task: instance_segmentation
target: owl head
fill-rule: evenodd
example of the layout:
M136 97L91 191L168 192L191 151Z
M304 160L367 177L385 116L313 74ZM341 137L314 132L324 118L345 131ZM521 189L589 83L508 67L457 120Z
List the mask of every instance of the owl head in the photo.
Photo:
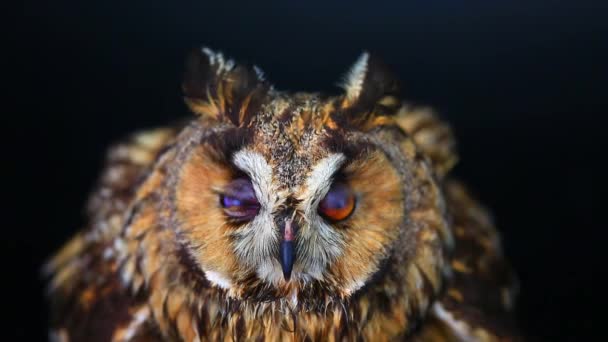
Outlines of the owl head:
M420 164L420 156L404 130L396 124L394 116L401 106L397 83L383 64L365 52L344 78L342 95L330 96L313 93L282 92L274 89L257 67L238 64L204 47L188 59L183 89L186 102L197 117L182 133L177 161L170 169L169 203L171 207L171 227L176 230L180 246L190 267L199 270L211 285L224 290L230 297L257 302L283 300L313 304L351 296L387 271L387 264L406 263L415 256L423 225L416 222L412 209L424 199L425 193L413 180L426 179L432 185L432 175L428 168L412 167ZM427 264L434 265L433 253L426 253Z

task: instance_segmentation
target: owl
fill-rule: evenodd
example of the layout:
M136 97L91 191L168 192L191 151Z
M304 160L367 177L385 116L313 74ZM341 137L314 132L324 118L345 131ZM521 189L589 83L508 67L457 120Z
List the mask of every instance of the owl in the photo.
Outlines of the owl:
M182 88L185 101L195 116L172 126L138 133L111 148L97 188L88 202L88 224L45 264L51 313L51 339L55 341L382 341L519 341L513 315L517 282L501 251L499 236L487 211L472 197L466 187L448 174L457 160L453 134L431 109L411 106L401 100L399 82L376 56L364 52L343 79L340 95L275 90L258 67L238 63L204 47L189 56Z

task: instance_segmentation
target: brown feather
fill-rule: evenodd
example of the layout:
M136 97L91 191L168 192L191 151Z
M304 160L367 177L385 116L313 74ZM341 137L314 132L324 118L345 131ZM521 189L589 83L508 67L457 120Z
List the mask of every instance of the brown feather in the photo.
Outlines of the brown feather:
M52 329L59 340L78 341L95 339L107 341L181 340L196 341L239 340L415 340L449 341L461 339L488 341L517 340L512 311L516 288L513 274L500 251L499 237L486 211L448 173L456 160L452 131L430 111L410 109L398 100L396 81L376 59L367 56L347 81L345 95L331 97L308 93L285 93L274 90L255 68L242 67L206 49L198 51L189 61L183 90L191 109L200 115L188 124L139 134L111 149L99 186L89 201L89 225L50 260L45 269L50 278L49 293L53 312ZM252 222L229 221L220 204L220 193L236 177L251 178L261 210ZM338 179L357 195L354 212L341 222L327 222L318 215L315 206ZM278 259L281 223L286 214L298 228L296 259L290 281L283 277Z

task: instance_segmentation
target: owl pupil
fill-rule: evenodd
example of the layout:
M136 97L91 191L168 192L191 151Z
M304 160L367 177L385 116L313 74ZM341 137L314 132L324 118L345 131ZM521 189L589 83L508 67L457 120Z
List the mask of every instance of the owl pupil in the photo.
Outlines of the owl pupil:
M344 193L340 191L341 192L335 191L337 192L333 192L329 193L325 201L328 208L341 209L347 206L347 198Z
M227 196L223 196L222 199L222 203L224 207L226 207L241 206L243 202L236 198Z

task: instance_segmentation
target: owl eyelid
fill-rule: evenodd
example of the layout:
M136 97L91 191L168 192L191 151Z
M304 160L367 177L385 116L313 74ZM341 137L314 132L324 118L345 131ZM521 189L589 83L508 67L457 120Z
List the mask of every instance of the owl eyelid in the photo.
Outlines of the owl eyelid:
M235 219L239 221L248 221L254 218L258 214L259 210L259 206L246 206L242 207L228 207L224 207L224 211L231 219Z
M251 221L258 215L260 208L259 204L247 203L242 204L244 205L228 206L224 206L224 198L220 196L220 205L228 219L238 223Z
M237 197L239 196L235 196L228 194L219 194L220 198L220 199L223 203L225 199L234 199L242 203L235 205L231 207L237 206L242 207L259 207L260 205L258 201L256 200L244 199Z
M253 219L258 213L260 209L260 204L256 196L250 179L244 177L240 177L233 180L223 188L219 189L214 189L218 196L220 206L222 207L225 214L231 219L239 221L248 221Z

